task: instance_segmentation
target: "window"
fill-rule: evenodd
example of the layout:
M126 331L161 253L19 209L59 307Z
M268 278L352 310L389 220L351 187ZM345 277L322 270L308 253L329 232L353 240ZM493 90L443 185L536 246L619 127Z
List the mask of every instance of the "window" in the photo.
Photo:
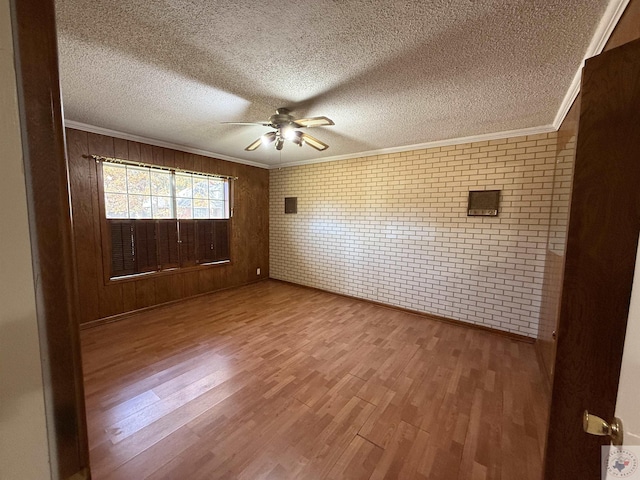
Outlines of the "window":
M229 243L230 225L230 178L145 165L136 165L101 157L94 157L100 164L102 196L108 244L110 278L230 261Z

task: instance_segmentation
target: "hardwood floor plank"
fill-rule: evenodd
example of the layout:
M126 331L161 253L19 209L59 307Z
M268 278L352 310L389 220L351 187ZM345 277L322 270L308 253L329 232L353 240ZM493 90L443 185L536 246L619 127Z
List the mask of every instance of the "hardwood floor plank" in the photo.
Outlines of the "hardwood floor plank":
M383 453L383 449L372 443L357 434L352 440L326 477L324 478L333 479L351 479L355 480L360 479L370 478Z
M92 422L88 425L89 435L94 441L95 444L101 443L108 440L109 436L108 430L104 425L112 425L120 421L124 415L136 415L142 410L156 403L160 399L152 390L148 390L132 398L107 409L93 409L87 413L92 418Z
M111 425L107 430L110 436L110 441L115 444L134 434L143 428L168 415L225 382L230 379L230 375L226 372L222 371L217 371L191 383L185 387L164 398L159 398L159 400L128 416Z
M418 429L404 422L400 422L397 428L394 430L393 435L389 441L380 460L370 478L370 480L400 479L411 479L416 477L415 465L405 465L405 461L410 452L418 433Z
M497 479L540 480L547 409L533 346L502 336L436 321L360 301L279 282L266 281L151 310L81 331L92 472L94 480L165 479L341 479Z
M164 438L149 448L143 451L116 469L111 472L104 478L108 480L112 480L140 478L146 478L168 463L172 457L181 453L199 442L200 438L192 432L186 427L182 427L173 434Z
M100 478L100 475L121 465L176 431L190 420L202 414L213 405L226 398L252 379L249 375L239 375L231 380L223 383L214 389L175 410L152 423L138 430L135 435L130 435L116 444L109 442L102 443L95 448L90 447L90 451L96 453L92 458L92 472L95 472L95 478Z

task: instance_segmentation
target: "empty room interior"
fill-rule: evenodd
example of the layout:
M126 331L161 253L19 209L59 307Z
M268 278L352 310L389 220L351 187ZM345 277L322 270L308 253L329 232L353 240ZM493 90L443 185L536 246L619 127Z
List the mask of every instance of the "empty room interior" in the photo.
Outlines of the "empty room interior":
M628 351L640 351L640 335L631 345L631 292L640 226L637 160L640 149L640 0L622 0L313 2L73 0L2 2L3 132L7 170L2 182L6 229L2 235L3 318L0 326L3 369L1 479L324 479L563 480L600 478L600 446L615 442L614 429L594 433L583 412L628 422L624 445L640 439L623 402L634 405L634 394L622 393Z

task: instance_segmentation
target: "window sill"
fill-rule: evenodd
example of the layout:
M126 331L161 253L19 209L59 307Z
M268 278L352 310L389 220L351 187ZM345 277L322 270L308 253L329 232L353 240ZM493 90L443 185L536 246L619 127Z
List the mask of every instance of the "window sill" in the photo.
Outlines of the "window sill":
M105 280L105 285L110 285L147 279L192 272L197 271L224 266L231 265L233 261L229 260L223 260L225 261L210 262L192 266L180 268L179 267L166 269L158 271L145 272L122 276L109 278Z

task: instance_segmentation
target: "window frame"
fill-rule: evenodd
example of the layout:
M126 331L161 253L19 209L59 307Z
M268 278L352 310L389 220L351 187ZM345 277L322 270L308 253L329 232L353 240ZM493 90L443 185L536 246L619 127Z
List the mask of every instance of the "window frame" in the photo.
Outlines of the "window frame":
M208 173L130 161L109 157L90 155L95 162L98 202L100 243L102 247L102 262L105 285L129 281L134 281L146 278L172 275L233 264L232 234L233 228L234 198L234 182L239 177ZM209 177L223 178L227 180L227 218L219 218L209 219L193 218L189 219L167 218L156 219L152 218L114 218L110 219L106 217L103 165L105 163L116 163L133 166L159 169L172 172L172 185L175 184L175 172L182 172ZM166 268L162 268L126 274L119 276L112 276L112 253L111 222L132 222L135 231L137 223L161 222L166 223L176 222L178 234L178 263L167 264ZM186 266L181 266L180 253L182 247L179 234L180 222L186 222L194 224L198 221L225 222L227 238L228 259L209 261L201 263L193 262ZM198 244L198 235L194 229L194 244ZM177 209L174 209L174 217L177 217ZM156 235L160 228L156 226ZM174 202L176 197L174 189Z

